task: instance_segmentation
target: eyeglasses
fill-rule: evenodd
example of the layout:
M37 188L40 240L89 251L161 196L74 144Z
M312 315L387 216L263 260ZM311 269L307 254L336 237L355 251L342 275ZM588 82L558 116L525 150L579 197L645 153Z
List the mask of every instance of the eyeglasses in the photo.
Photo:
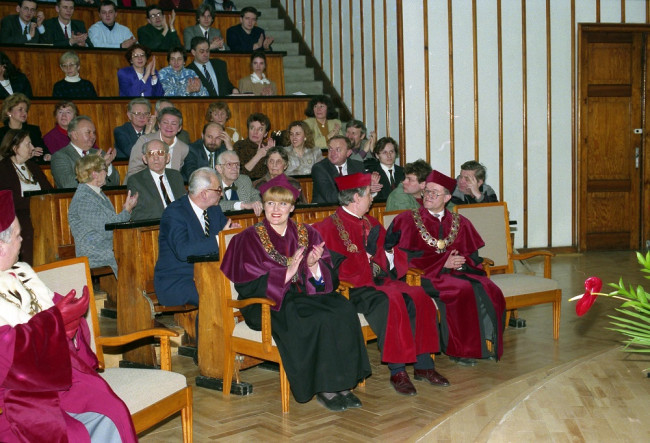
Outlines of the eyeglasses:
M337 148L328 147L328 151L331 152L335 152L339 153L347 151L347 149Z
M157 18L162 16L164 14L160 13L153 13L149 15L149 18Z
M436 191L428 190L425 189L423 192L424 196L435 196L435 198L436 198L442 195L447 195L444 193L437 193Z
M223 192L222 188L220 187L216 189L212 188L208 188L205 190L212 191L213 191L217 193L218 194L222 194Z
M131 116L132 115L136 117L147 117L151 115L151 113L149 112L131 112Z
M132 54L132 59L137 58L142 58L146 57L146 54L144 53L140 53L136 54Z
M75 63L70 63L68 64L61 64L60 67L65 69L79 66L79 64Z
M152 157L164 157L167 153L163 150L153 150L147 152L147 156Z
M228 163L220 164L221 165L231 169L239 169L241 163L239 162L226 162Z

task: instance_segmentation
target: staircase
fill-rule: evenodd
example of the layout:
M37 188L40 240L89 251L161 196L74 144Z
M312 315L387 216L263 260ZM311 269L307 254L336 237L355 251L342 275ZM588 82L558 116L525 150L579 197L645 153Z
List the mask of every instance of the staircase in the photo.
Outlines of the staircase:
M288 54L283 57L285 91L286 95L301 93L311 95L323 94L323 82L315 80L314 69L306 66L306 56L299 54L299 44L292 41L291 31L285 29L284 20L280 19L278 9L271 6L271 0L238 0L234 3L240 9L246 6L252 6L262 13L258 21L258 26L265 30L267 35L272 36L275 40L272 46L274 51L283 51Z

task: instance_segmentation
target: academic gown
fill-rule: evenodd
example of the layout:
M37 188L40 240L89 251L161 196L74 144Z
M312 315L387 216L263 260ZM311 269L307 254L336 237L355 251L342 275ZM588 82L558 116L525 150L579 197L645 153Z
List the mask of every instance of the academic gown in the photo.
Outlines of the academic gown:
M271 309L272 335L278 347L294 398L299 402L307 402L318 392L336 392L352 388L371 373L359 320L353 305L341 295L335 292L339 280L331 269L331 260L326 249L319 261L323 282L319 283L311 275L306 264L307 255L314 245L322 243L320 236L312 227L306 226L308 237L308 246L298 272L297 282L284 283L287 267L273 260L264 248L256 229L264 227L276 252L290 258L300 246L297 225L290 219L284 237L276 233L266 219L233 237L221 265L222 272L234 283L240 299L257 298L269 298L277 303ZM241 309L248 326L255 330L261 330L261 309L260 304Z
M338 271L340 279L352 284L356 287L350 290L350 298L357 308L357 312L363 313L378 338L378 344L382 352L382 361L389 363L411 363L416 361L416 356L425 353L439 352L436 307L422 288L410 286L402 281L393 279L388 271L388 260L384 251L385 230L374 217L368 216L361 219L346 212L341 208L337 208L336 213L349 236L351 243L357 247L357 252L350 252L342 239L338 229L331 216L314 226L321 234L335 261L342 259ZM364 246L367 233L371 228L379 224L380 230L376 252L372 259L381 269L380 276L373 278L373 271ZM400 251L395 251L394 261L397 278L404 276L407 270L406 254Z
M484 246L484 242L469 220L459 215L459 230L454 242L442 253L437 253L435 248L426 243L415 223L412 211L406 211L396 217L388 230L388 236L399 236L397 247L408 253L410 266L424 270L422 281L423 288L435 299L443 318L441 325L441 338L444 352L451 356L467 358L486 358L493 354L486 349L485 340L489 340L496 345L496 357L501 358L503 351L502 336L505 318L505 301L502 291L490 280L486 277L481 264L482 259L478 255L478 249ZM428 232L437 240L440 236L440 221L422 206L418 211ZM451 270L443 267L448 257L454 249L467 260L462 270ZM446 209L442 221L443 239L449 235L452 225L452 214Z

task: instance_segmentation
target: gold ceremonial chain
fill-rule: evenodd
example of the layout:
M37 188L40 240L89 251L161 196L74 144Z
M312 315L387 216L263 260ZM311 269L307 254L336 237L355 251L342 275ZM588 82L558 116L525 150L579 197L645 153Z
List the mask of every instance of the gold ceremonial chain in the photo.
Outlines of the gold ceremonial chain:
M451 229L449 235L443 239L436 239L428 232L424 225L418 209L412 209L411 211L413 219L418 229L423 240L430 246L436 248L436 253L443 253L446 251L446 247L450 245L454 242L459 230L459 223L460 219L458 214L454 213L451 213L452 221Z
M20 283L23 287L30 295L30 304L29 315L32 316L42 311L42 307L40 305L36 296L32 290L26 286L19 276L23 277L26 276L22 273L17 275L12 273ZM22 298L18 292L9 290L9 294L21 302L17 302L9 298L6 294L0 292L0 297L13 304L20 309L21 307ZM28 278L25 282L30 280ZM12 269L16 269L13 266Z
M287 267L291 266L294 257L287 257L279 253L274 247L271 241L265 226L264 226L263 222L255 223L255 229L266 252L273 260L283 266ZM308 247L308 232L305 224L301 223L300 224L290 221L291 223L295 223L298 231L298 241L300 246L305 248L305 252ZM292 279L293 283L297 281L297 272Z
M32 175L31 179L20 170L26 170L25 166L23 165L20 169L12 160L11 162L15 169L18 174L20 181L26 184L30 184L34 185L38 183L37 182L36 180ZM27 173L31 175L31 171Z
M335 224L340 237L343 242L345 246L347 251L353 253L358 252L357 246L351 242L350 237L337 214L332 214L331 217ZM368 221L364 216L363 219L364 221Z

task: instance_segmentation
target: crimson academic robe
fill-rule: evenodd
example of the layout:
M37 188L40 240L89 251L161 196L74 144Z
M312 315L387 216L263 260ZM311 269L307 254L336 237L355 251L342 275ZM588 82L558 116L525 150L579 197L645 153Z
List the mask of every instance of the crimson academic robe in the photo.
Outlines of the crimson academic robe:
M350 298L357 308L357 312L363 313L377 336L382 355L382 361L389 363L411 363L416 361L416 356L425 353L439 352L439 344L436 309L430 298L421 287L412 287L401 281L392 279L389 270L389 263L384 250L385 230L374 217L367 216L361 219L350 214L339 207L335 213L349 237L350 245L356 246L356 252L352 252L341 237L339 229L331 216L313 226L321 233L336 262L338 256L343 260L338 267L339 279L354 284L355 288L350 290ZM378 224L380 229L376 252L371 259L380 269L380 275L374 277L372 266L365 249L366 237L370 229ZM404 276L407 270L407 261L405 252L396 251L394 258L395 269L398 278ZM413 307L406 304L414 305L417 322L409 312ZM387 298L389 305L385 308Z
M505 299L500 289L485 276L478 253L484 242L469 220L459 215L459 230L455 239L443 253L437 253L435 248L427 244L415 223L412 211L405 211L396 217L388 230L388 237L400 238L396 246L409 254L409 262L412 267L422 269L424 273L422 284L425 290L434 297L442 314L441 333L444 352L451 356L469 358L486 358L493 354L486 349L485 340L489 340L496 345L496 355L499 359L503 353L502 338L505 316ZM440 228L441 222L426 209L422 207L418 211L428 232L437 240L440 236ZM456 251L467 260L461 271L444 268L444 264L452 251ZM452 214L446 210L442 220L442 238L446 238L450 233L452 225Z
M234 283L240 299L267 297L277 303L271 309L271 331L279 350L294 397L299 402L307 402L318 392L336 392L352 388L371 373L359 320L353 305L341 295L334 292L339 282L332 270L329 253L325 250L319 262L322 275L322 282L315 280L311 275L306 264L307 256L314 246L323 242L316 230L306 224L308 243L302 263L297 273L297 281L285 283L287 266L278 263L266 251L256 229L265 229L276 252L290 258L300 246L297 225L290 219L284 236L277 234L266 219L232 238L221 265L221 270ZM241 310L248 327L257 330L261 329L261 305L255 305Z

